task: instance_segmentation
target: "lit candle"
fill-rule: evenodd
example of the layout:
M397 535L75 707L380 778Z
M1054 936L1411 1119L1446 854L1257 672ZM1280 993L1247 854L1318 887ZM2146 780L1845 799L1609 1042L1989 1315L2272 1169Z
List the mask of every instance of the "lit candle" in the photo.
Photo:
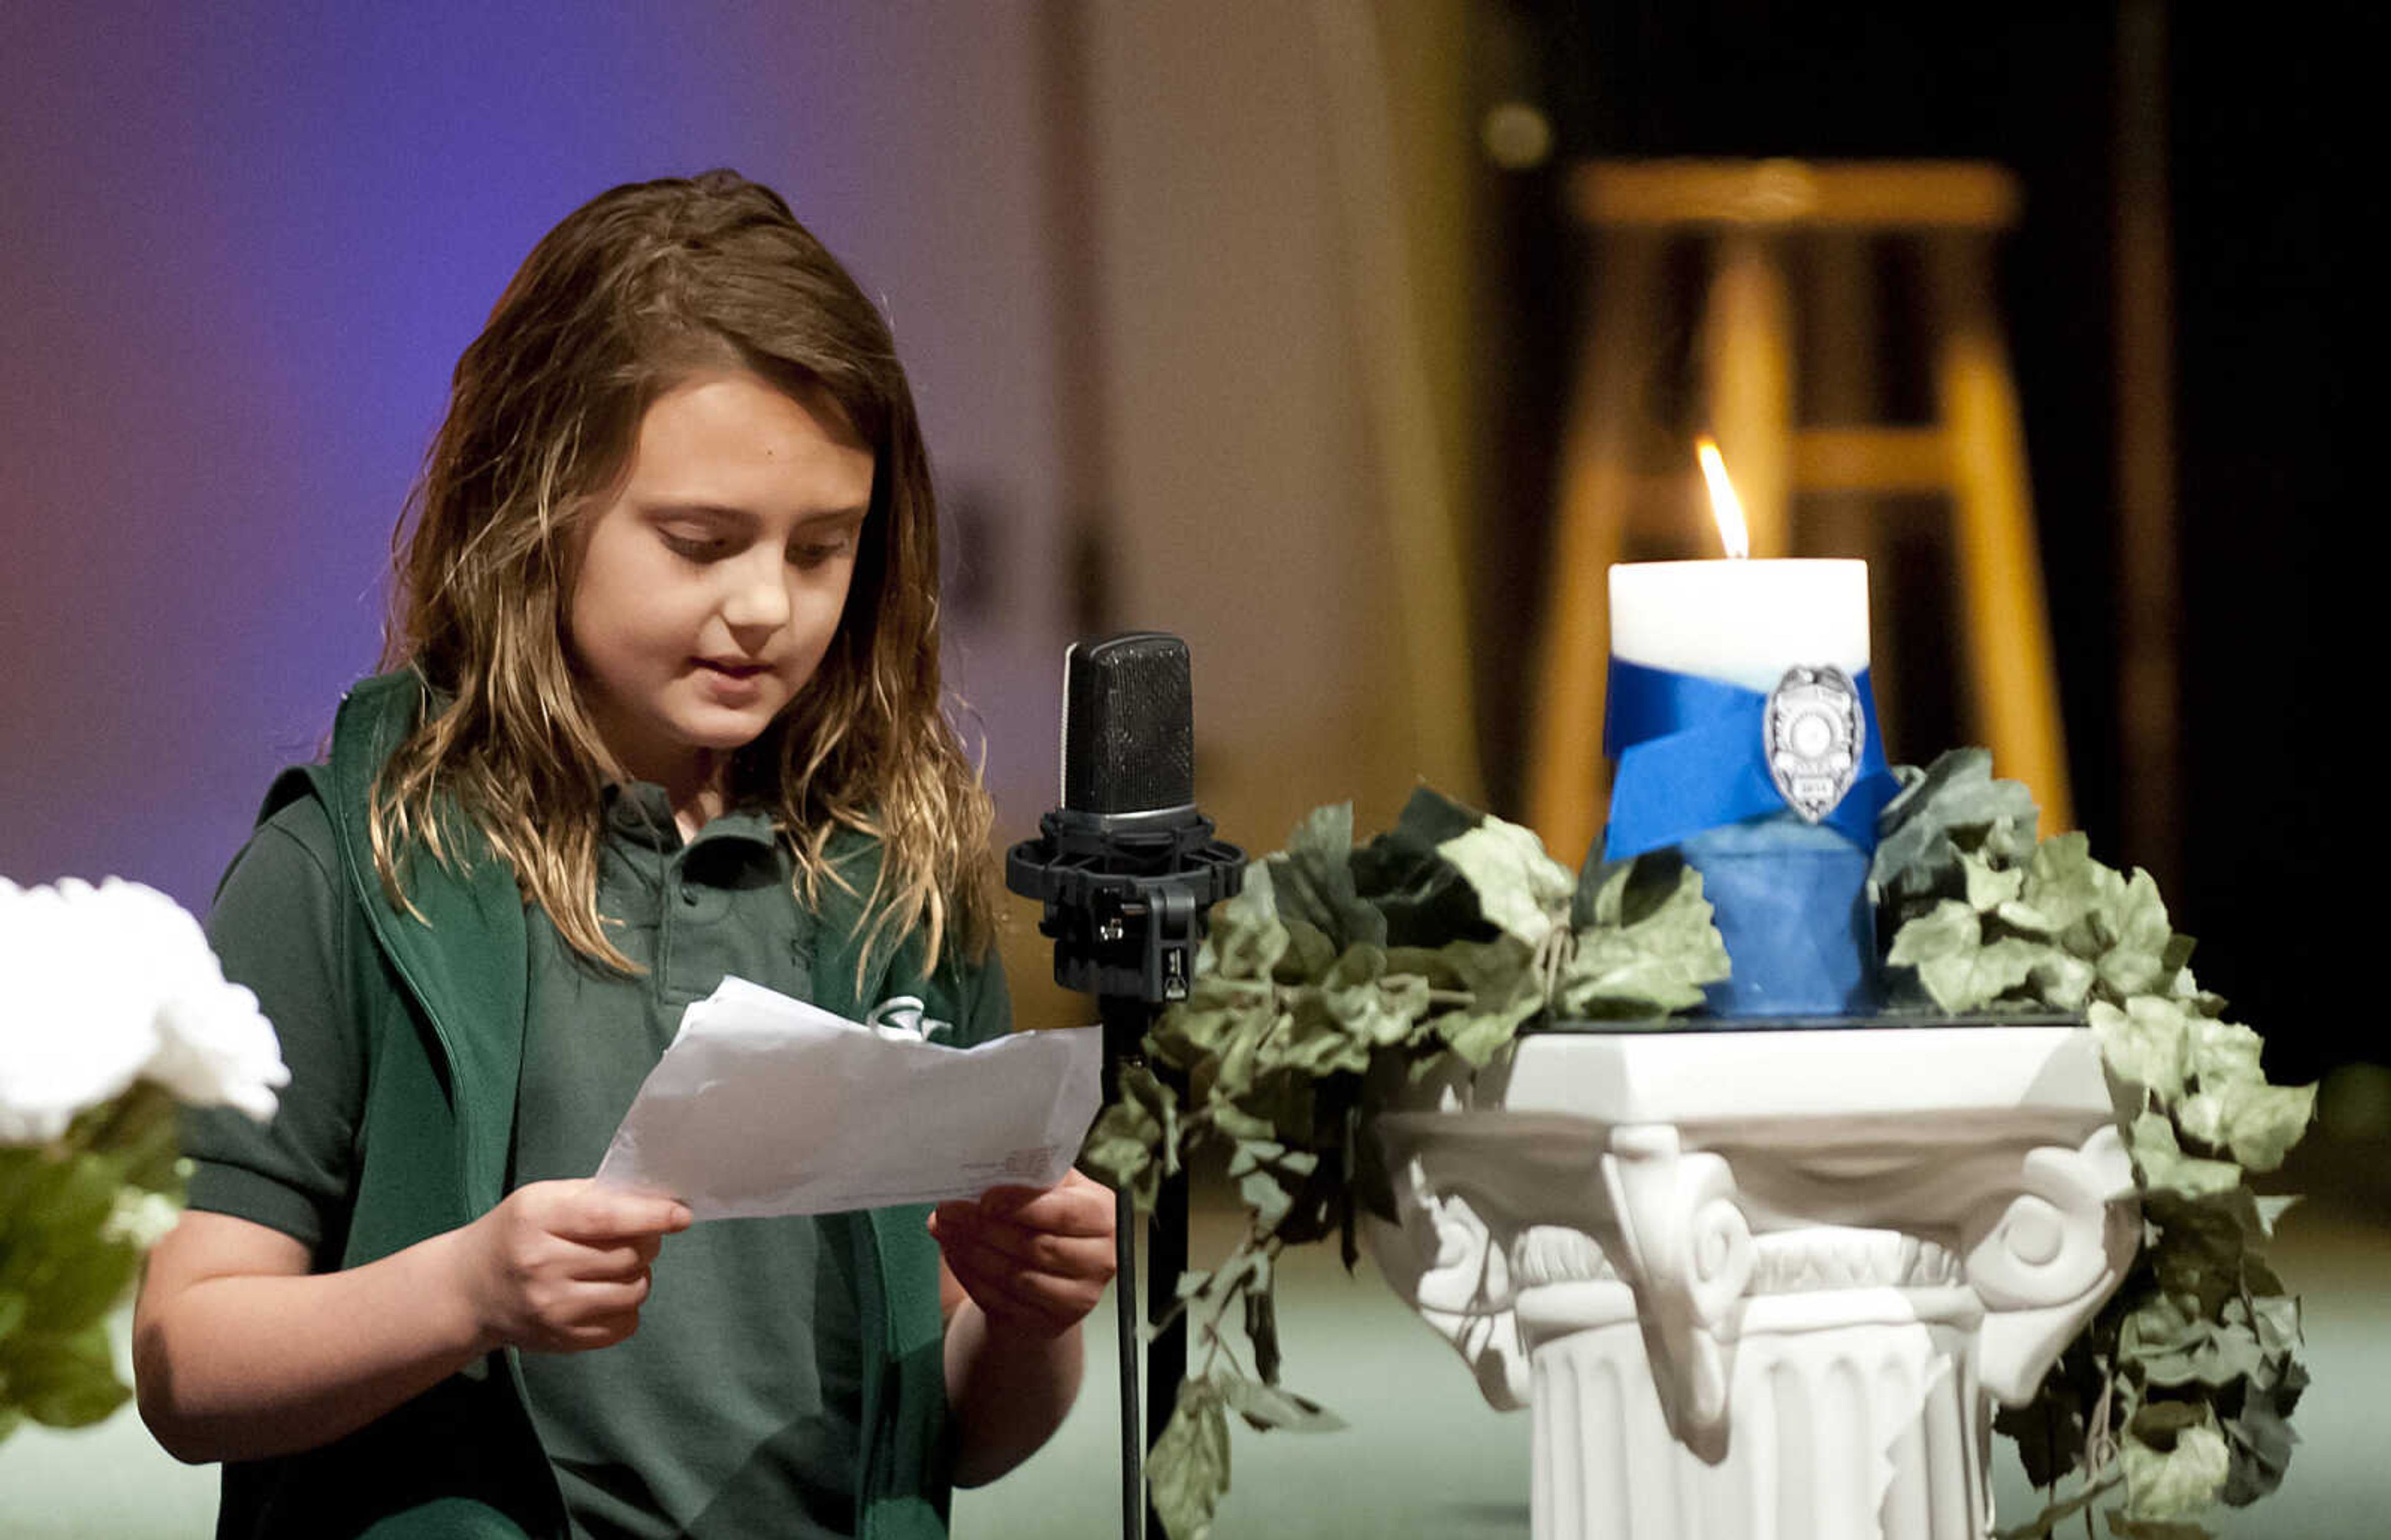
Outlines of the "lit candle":
M1856 559L1726 559L1620 564L1609 570L1612 656L1647 667L1708 678L1764 693L1775 689L1790 667L1829 665L1855 677L1870 663L1867 563Z
M1776 688L1789 666L1829 664L1856 676L1870 661L1866 562L1847 559L1751 559L1747 520L1714 442L1704 436L1696 447L1726 560L1654 562L1612 566L1609 574L1612 655L1644 666L1710 678L1764 692Z
M1605 853L1613 859L1673 844L1701 872L1734 967L1734 978L1712 991L1712 1010L1723 1016L1817 1017L1864 1012L1873 1007L1874 929L1864 897L1876 812L1891 791L1868 701L1868 620L1866 563L1853 559L1749 559L1742 514L1712 443L1699 446L1727 558L1618 565L1609 571L1613 656L1609 748L1620 757Z

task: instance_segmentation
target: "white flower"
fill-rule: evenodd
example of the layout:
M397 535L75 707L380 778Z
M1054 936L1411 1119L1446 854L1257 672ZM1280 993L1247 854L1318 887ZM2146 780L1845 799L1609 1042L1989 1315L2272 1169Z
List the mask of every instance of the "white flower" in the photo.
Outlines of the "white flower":
M129 1242L145 1252L176 1225L182 1212L179 1204L164 1195L129 1186L119 1191L100 1232L106 1239Z
M274 1088L289 1082L275 1035L248 988L227 982L197 922L173 900L146 886L112 879L97 886L69 878L51 887L19 888L0 879L0 1143L33 1142L58 1136L77 1112L112 1098L138 1078L153 1080L181 1100L197 1105L230 1105L262 1120L274 1112Z

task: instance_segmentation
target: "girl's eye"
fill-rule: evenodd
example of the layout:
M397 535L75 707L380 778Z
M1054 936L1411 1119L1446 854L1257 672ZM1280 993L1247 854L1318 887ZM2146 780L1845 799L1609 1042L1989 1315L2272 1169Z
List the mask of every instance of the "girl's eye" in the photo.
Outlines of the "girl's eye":
M844 533L833 537L807 542L792 548L791 560L802 568L812 568L841 558L852 553L855 542L852 533Z
M725 554L729 543L717 537L679 533L668 530L659 531L660 538L668 550L689 560L703 562L717 559Z

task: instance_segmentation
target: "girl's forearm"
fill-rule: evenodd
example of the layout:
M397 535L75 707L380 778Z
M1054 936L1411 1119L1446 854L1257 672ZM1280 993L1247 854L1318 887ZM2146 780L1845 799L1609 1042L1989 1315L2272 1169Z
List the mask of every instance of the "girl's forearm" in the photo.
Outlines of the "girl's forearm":
M141 1414L162 1446L188 1462L257 1458L320 1446L356 1430L428 1389L495 1346L457 1282L459 1232L450 1232L356 1268L322 1275L202 1271L174 1277L175 1258L166 1257L169 1277L146 1279L136 1314L134 1349Z
M950 1407L959 1425L953 1480L960 1486L978 1486L1007 1473L1041 1447L1059 1427L1077 1398L1083 1368L1082 1333L1076 1324L1053 1338L993 1323L968 1299L951 1315L945 1336L944 1363Z

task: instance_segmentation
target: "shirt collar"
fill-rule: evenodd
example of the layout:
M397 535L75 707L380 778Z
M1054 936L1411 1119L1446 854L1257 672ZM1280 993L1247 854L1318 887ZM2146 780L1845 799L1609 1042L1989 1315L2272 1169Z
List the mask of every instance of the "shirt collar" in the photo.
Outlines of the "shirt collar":
M660 785L644 781L609 784L604 790L604 817L609 835L641 847L669 853L718 841L737 841L770 847L777 843L777 832L769 812L756 805L736 806L708 821L691 841L682 841L667 794Z

